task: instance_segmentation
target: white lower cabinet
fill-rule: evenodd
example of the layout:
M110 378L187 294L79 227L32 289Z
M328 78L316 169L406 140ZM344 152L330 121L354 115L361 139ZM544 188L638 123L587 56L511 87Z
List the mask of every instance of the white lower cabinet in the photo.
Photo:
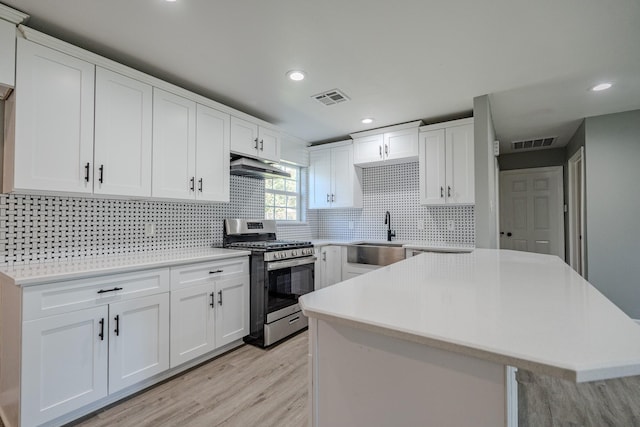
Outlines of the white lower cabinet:
M56 418L106 396L108 392L107 374L108 368L108 333L106 323L108 319L108 305L23 322L23 368L21 398L22 426L34 426Z
M342 280L342 246L324 246L316 249L316 254L317 260L315 266L315 290L336 284Z
M200 263L171 268L171 368L175 367L246 336L249 332L249 262L247 256L221 261Z
M169 369L169 293L164 293L147 297L129 300L109 305L109 394L113 393Z

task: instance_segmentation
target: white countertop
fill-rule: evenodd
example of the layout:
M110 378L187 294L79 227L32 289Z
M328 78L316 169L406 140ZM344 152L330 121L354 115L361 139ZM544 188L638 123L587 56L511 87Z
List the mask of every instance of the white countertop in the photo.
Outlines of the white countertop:
M425 241L414 241L394 240L391 242L385 240L367 239L317 239L310 242L316 247L327 246L331 245L342 246L365 243L380 244L386 244L390 243L402 245L401 246L406 249L412 249L437 252L472 252L475 248L472 246L458 246L436 243Z
M219 260L241 256L250 255L250 251L206 247L204 248L192 248L162 251L153 251L139 252L123 255L117 255L81 258L76 258L60 261L27 264L0 268L0 277L18 286L27 286L59 281L76 279L108 274L114 274L143 269L164 267L199 262Z
M640 327L597 290L557 257L505 250L476 249L472 254L425 253L300 297L304 313L311 317L350 325L499 363L580 382L640 374Z

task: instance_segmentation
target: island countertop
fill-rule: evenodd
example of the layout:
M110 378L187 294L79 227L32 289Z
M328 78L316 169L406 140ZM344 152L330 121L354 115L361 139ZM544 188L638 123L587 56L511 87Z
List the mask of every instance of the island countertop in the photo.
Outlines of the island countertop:
M442 253L425 253L303 296L300 300L303 311L309 317L336 322L487 360L579 382L598 380L640 374L640 327L616 306L560 259L554 256L502 250L478 249L471 253L454 254Z

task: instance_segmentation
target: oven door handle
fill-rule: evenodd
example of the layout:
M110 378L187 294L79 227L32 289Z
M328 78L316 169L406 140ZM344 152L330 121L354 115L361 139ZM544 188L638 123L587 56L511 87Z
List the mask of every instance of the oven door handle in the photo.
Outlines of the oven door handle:
M269 271L287 268L305 265L314 264L317 259L314 255L313 257L307 257L289 260L282 261L272 262L267 263L267 270Z

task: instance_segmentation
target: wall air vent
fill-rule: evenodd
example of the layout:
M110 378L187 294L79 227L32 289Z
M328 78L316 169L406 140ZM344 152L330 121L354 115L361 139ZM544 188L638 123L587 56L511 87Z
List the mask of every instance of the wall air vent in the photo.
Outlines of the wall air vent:
M338 89L335 89L327 91L312 96L314 99L326 106L334 105L340 103L348 101L350 99L348 96Z
M512 146L513 150L530 149L536 149L548 147L552 145L558 137L546 137L544 138L540 138L527 140L517 141L512 142Z

